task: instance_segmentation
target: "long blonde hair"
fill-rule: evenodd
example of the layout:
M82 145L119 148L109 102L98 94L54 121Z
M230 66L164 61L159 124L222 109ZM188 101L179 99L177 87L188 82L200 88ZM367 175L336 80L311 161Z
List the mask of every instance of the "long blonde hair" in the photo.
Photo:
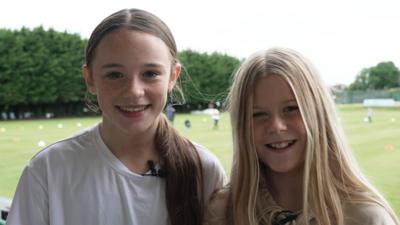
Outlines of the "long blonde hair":
M321 79L317 71L307 59L293 50L281 48L274 48L268 50L255 53L242 63L235 75L228 99L228 106L231 116L232 133L234 144L234 157L231 174L230 202L232 209L228 216L233 224L248 225L258 225L260 219L257 215L259 185L261 177L260 167L253 141L252 114L252 107L253 103L252 96L255 85L258 79L272 74L282 76L289 84L296 98L307 132L307 141L303 181L303 212L307 225L312 212L319 224L330 225L344 225L343 202L368 202L375 203L383 207L392 217L394 221L399 222L390 206L377 190L365 179L352 155L352 151L347 142L337 117L335 107L330 94Z

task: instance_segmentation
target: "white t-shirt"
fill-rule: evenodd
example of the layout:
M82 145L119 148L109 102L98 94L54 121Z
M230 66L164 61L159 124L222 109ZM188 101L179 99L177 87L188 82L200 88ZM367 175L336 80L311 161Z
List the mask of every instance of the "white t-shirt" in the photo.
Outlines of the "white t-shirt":
M219 120L220 118L219 110L214 108L209 110L211 111L211 116L213 120Z
M7 220L7 225L128 225L165 225L169 224L165 195L165 178L146 176L132 172L119 161L104 144L99 132L99 125L72 137L52 144L34 156L23 172L18 185ZM225 175L222 167L217 158L202 146L195 144L201 159L203 167L204 179L205 200L207 203L214 189L221 187L225 181Z

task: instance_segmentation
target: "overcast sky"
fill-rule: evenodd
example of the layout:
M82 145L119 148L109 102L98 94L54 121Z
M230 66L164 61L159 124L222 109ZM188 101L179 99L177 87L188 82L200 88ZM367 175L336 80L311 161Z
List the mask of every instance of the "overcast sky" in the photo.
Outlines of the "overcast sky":
M179 50L190 48L197 51L210 53L215 51L228 54L243 59L255 51L276 46L293 48L307 56L319 70L327 84L350 84L362 68L373 66L382 61L393 61L398 68L400 64L400 0L334 0L330 1L318 0L239 0L116 0L112 1L76 0L3 0L0 5L0 28L19 29L23 26L33 28L42 25L47 28L79 34L87 39L96 25L104 18L114 12L123 8L139 8L147 10L155 14L165 21L171 29L177 42Z

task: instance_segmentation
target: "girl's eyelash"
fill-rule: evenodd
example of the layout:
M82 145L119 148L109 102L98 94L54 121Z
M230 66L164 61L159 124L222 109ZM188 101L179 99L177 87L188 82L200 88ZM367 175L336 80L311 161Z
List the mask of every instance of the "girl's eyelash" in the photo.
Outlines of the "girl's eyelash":
M258 117L266 115L266 113L262 112L255 112L254 114L253 112L253 117Z
M299 110L299 107L296 105L292 105L294 106L288 106L285 108L285 112L286 111L290 112Z
M105 76L110 79L117 79L122 77L123 75L122 73L118 72L110 72L105 75Z
M144 76L149 77L155 77L159 75L160 75L160 73L155 71L148 71L144 73Z

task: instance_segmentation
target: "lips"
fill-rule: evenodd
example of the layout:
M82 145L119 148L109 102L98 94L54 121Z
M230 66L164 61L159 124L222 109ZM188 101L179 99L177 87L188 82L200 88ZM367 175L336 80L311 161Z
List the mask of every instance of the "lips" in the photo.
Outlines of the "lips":
M287 141L283 141L277 142L266 144L264 145L268 148L275 150L282 150L286 149L290 147L294 144L295 144L297 140L289 140Z

